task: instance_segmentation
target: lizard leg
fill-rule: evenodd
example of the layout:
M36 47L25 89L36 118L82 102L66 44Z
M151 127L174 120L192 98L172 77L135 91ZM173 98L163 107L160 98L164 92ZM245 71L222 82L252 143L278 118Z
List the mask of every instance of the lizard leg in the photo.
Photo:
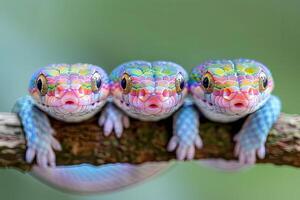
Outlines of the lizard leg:
M256 155L260 158L264 158L265 154L265 143L269 132L271 128L278 118L280 113L281 108L281 104L279 99L275 96L271 96L269 100L263 105L263 107L258 110L254 113L249 116L243 126L239 133L234 138L236 142L235 149L235 155L238 156L240 162L246 164L254 164L256 161Z
M51 126L47 115L35 106L34 101L31 97L27 96L19 99L16 103L13 109L13 112L16 112L19 116L21 120L25 134L27 145L26 155L25 158L28 163L32 162L34 158L36 158L37 164L42 167L51 166L55 166L55 154L53 150L61 150L61 146L57 140L53 137L54 131Z
M100 118L99 119L99 125L104 127L103 129L104 131L104 135L106 136L108 136L112 133L113 129L115 133L118 138L119 138L122 136L123 130L124 128L128 128L130 126L130 122L128 117L119 109L111 103L108 103L101 114Z
M196 148L200 149L203 146L202 141L199 135L199 117L197 109L193 107L192 103L186 101L183 107L174 115L173 124L173 135L169 142L168 147L168 151L174 151L177 147L176 153L177 159L182 160L186 159L190 160L194 158Z

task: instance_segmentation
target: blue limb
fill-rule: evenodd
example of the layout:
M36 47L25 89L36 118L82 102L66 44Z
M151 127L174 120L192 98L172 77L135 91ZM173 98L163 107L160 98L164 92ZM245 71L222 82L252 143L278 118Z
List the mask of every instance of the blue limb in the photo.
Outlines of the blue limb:
M235 150L235 155L239 157L239 162L247 164L254 164L256 161L256 154L260 158L264 158L265 154L265 143L269 132L274 123L276 122L280 114L281 107L281 103L279 99L275 96L271 96L265 104L258 110L249 116L246 120L242 128L235 138L236 143Z
M105 136L109 136L114 130L116 136L119 138L121 137L123 132L124 128L129 128L130 124L130 121L128 117L123 111L118 108L111 102L107 103L107 104L102 112L98 122L100 126L103 126L103 131Z
M177 147L176 153L178 160L184 160L185 158L190 160L194 158L195 152L195 147L199 149L203 146L202 141L199 135L199 117L198 110L193 106L193 102L187 97L184 104L174 116L173 123L173 135L169 142L168 147L168 151L174 151Z
M55 155L52 149L60 150L61 148L57 140L53 137L54 131L51 127L48 117L45 113L35 106L34 101L31 97L27 96L18 100L14 107L13 111L18 114L22 122L27 144L26 157L26 161L31 163L36 156L38 166L33 166L31 174L41 180L57 188L75 192L85 193L98 192L105 192L118 189L127 186L144 181L148 178L157 174L169 167L169 163L139 165L121 164L109 164L98 167L86 164L69 166L59 166L48 168L46 165L55 166Z
M45 113L35 106L34 101L30 96L26 96L19 99L16 103L13 109L13 112L17 113L21 120L25 134L27 144L26 157L26 162L31 163L35 157L37 162L39 166L45 167L48 165L55 166L55 155L53 149L57 150L61 150L61 147L58 141L53 137L54 131L51 126L48 118Z

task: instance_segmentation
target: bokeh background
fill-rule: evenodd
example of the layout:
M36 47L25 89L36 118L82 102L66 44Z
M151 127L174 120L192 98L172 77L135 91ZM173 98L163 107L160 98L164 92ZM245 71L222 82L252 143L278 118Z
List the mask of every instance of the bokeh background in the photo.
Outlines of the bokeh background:
M254 0L250 1L232 0L204 0L200 1L184 0L84 0L29 0L25 1L9 0L0 0L0 111L9 111L17 98L26 94L28 81L32 73L38 68L51 63L69 63L86 62L102 66L108 71L120 63L134 59L157 60L172 60L184 66L188 70L207 59L244 57L258 60L269 66L275 76L276 88L274 92L283 100L283 112L300 114L299 76L300 42L300 0ZM49 187L30 176L13 170L0 170L0 199L7 200L41 199L46 200L72 200L109 199L113 200L126 199L174 199L220 199L229 200L236 199L279 200L283 199L296 200L300 195L300 169L267 165L259 165L239 173L226 173L198 166L193 163L178 163L175 167L163 174L139 185L116 192L99 195L81 196L67 194Z

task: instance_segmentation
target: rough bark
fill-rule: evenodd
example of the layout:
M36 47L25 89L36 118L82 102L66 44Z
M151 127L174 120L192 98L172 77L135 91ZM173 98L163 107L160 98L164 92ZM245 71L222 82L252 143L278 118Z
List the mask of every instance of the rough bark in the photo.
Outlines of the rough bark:
M127 163L138 164L151 161L153 162L166 161L175 159L175 153L166 152L166 145L172 134L171 119L164 120L159 122L143 122L135 120L131 120L131 127L125 130L120 140L113 135L104 138L101 128L97 125L97 116L85 122L76 124L64 123L51 118L51 123L56 131L56 137L61 143L63 147L62 151L56 152L57 160L57 165L69 165L83 163L90 163L96 165L100 165L108 163ZM265 159L257 161L260 163L272 163L278 165L288 165L296 167L300 167L300 115L281 114L278 121L270 132L266 145L267 149L267 155ZM30 170L31 165L25 163L24 158L26 146L22 129L19 119L14 113L0 113L0 168L11 167L24 171ZM231 124L222 124L207 121L201 124L200 132L204 143L203 149L197 151L195 159L208 158L223 158L229 160L236 159L233 154L234 143L232 137L240 128L242 121Z

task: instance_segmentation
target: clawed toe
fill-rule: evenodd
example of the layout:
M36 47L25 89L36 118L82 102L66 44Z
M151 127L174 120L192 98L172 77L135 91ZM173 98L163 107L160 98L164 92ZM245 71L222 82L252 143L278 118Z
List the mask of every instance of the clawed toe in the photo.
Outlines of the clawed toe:
M98 124L103 127L104 136L109 136L113 131L118 139L119 138L122 136L122 135L124 128L129 128L129 118L120 111L110 105L106 109L101 115L98 121Z
M167 150L170 152L174 151L176 148L178 144L178 137L177 136L173 136L169 142L168 145Z
M266 147L262 146L257 149L254 149L246 151L241 149L240 145L237 144L235 148L235 156L237 156L239 160L239 162L243 164L252 165L256 163L257 157L260 159L263 159L265 156L265 148Z
M176 152L176 156L178 160L191 160L194 158L195 154L196 148L199 149L202 147L202 142L200 138L196 138L194 144L190 145L186 145L185 143L180 143L180 138L179 140L178 136L173 136L170 140L168 144L167 150L171 152L175 150L177 148Z
M49 167L55 167L56 163L56 158L54 150L60 151L62 149L61 145L58 140L53 137L52 135L48 135L48 136L42 139L39 139L33 143L30 144L27 148L25 156L25 159L27 163L32 163L34 159L35 158L36 158L36 162L39 167L44 167L42 168Z

